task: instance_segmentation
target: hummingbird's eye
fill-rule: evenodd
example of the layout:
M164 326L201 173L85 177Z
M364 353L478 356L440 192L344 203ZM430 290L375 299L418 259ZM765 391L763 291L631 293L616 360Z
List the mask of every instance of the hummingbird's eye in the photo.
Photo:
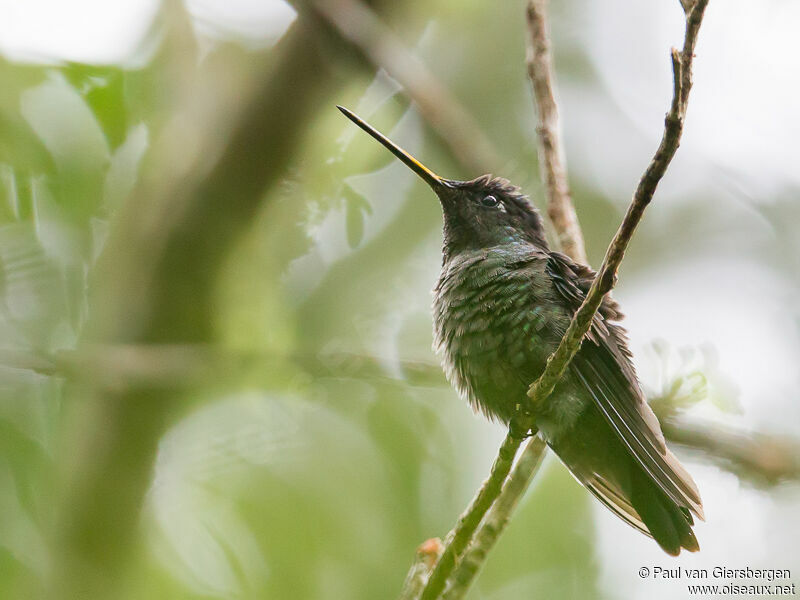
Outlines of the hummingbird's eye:
M495 196L489 195L488 195L481 200L481 204L484 206L489 207L493 207L497 206L499 202Z

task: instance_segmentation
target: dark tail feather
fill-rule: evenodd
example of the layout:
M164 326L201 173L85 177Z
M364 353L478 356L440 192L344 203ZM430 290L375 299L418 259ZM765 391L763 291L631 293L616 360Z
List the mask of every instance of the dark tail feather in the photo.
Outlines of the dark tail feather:
M691 552L699 551L699 545L691 527L691 516L687 517L681 509L660 490L656 486L644 473L637 473L634 477L632 493L630 499L631 503L654 538L664 551L673 556L677 556L683 548Z

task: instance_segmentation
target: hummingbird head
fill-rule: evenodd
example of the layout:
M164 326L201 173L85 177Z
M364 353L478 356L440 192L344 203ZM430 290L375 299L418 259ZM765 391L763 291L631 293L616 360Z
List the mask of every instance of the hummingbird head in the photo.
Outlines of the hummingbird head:
M464 251L507 244L524 243L531 244L544 249L548 248L540 215L520 190L505 179L485 175L469 181L459 181L442 178L346 108L336 106L340 111L362 129L379 142L427 183L439 198L444 214L444 249L445 259Z

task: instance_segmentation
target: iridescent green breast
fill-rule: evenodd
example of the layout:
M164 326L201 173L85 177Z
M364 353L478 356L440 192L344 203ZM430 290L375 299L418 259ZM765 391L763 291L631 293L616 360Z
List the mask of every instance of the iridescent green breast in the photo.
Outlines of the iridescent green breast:
M516 404L524 400L527 387L543 368L547 357L568 324L568 315L555 302L544 271L548 255L530 246L508 245L460 254L444 263L439 281L434 291L434 347L441 357L444 370L450 382L462 396L488 416L507 422L511 418Z

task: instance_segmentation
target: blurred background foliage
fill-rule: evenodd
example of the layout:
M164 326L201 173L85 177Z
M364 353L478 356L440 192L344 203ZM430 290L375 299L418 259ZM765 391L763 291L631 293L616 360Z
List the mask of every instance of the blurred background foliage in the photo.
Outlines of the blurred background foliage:
M440 213L436 200L414 176L334 111L334 103L351 107L448 178L473 178L388 72L371 63L306 3L194 0L175 2L67 3L40 0L25 7L0 4L0 317L0 598L376 598L396 596L418 543L447 531L488 469L503 431L473 415L442 379L431 351L429 293L439 269ZM785 0L750 2L711 3L698 50L696 81L684 144L628 254L616 295L625 307L641 379L666 416L679 413L749 435L796 436L799 343L796 137L800 124L793 104L800 86L797 52L790 51L800 10ZM668 47L681 39L679 3L570 0L553 5L553 36L572 188L592 264L598 264L659 134L670 90ZM655 546L605 513L551 457L486 566L470 598L681 598L681 585L638 580L638 566L668 562ZM524 187L540 207L534 113L525 71L524 3L441 2L373 3L374 10L477 122L501 161L490 167ZM709 521L698 528L703 552L675 561L687 566L795 568L798 489L789 476L756 479L698 451L683 454L702 489ZM797 464L796 454L771 458Z

